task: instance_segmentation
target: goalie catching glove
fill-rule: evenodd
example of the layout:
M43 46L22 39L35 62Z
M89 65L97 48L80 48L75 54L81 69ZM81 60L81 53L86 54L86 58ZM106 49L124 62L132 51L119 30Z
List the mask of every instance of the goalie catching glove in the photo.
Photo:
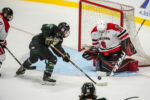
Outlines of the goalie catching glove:
M137 53L136 49L135 48L130 39L131 38L128 38L126 39L121 42L122 50L125 52L127 56L131 56Z
M56 45L59 43L59 39L55 37L49 36L51 37L47 37L45 40L45 45L46 45L50 46L51 44Z
M97 48L93 46L91 48L87 50L83 53L82 57L88 60L91 60L97 58L97 56L99 52Z
M63 58L63 61L68 62L70 61L70 55L67 53L66 52L62 58Z

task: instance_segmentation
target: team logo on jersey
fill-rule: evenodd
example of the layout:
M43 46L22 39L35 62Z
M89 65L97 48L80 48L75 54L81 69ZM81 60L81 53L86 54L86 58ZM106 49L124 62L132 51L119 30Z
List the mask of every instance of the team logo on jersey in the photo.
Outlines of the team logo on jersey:
M139 14L149 17L150 17L150 0L144 0L145 1L141 4L140 8L142 9L139 11Z

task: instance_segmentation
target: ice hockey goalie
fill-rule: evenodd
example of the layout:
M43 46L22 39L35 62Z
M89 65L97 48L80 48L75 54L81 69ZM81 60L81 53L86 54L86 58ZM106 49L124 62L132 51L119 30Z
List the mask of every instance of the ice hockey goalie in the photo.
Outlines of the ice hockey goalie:
M97 25L95 26L91 32L92 42L92 47L84 52L82 56L84 58L88 60L93 60L94 64L95 67L96 65L96 71L109 72L111 72L114 66L120 57L121 57L123 51L124 53L125 51L126 56L131 56L137 53L130 39L128 31L120 26L116 24L110 23L106 23L103 21L99 21ZM134 59L129 58L125 58L122 62L122 63L119 67L119 69L115 72L132 71L137 71L138 63L138 61Z

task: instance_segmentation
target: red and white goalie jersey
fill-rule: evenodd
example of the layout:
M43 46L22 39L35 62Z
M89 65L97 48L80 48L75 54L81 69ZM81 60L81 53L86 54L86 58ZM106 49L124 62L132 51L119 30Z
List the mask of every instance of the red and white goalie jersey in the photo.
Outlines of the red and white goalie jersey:
M103 33L97 30L99 29L97 27L99 26L95 26L91 32L92 41L92 45L98 48L99 48L100 52L104 53L104 55L109 55L107 54L112 53L120 50L121 48L121 41L122 41L128 38L129 36L128 32L126 31L128 30L123 29L123 28L116 24L110 23L106 23L106 28L104 32Z

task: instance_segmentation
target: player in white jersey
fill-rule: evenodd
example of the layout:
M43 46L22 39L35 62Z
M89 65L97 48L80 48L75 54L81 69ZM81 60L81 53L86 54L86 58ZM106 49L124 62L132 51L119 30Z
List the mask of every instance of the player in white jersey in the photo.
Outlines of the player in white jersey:
M2 9L2 12L0 12L0 68L2 65L2 63L5 59L5 53L4 49L7 43L6 40L7 34L8 36L8 31L10 27L9 23L7 22L10 21L13 19L13 13L12 9L11 9L7 7L6 7ZM1 77L1 73L0 75Z
M93 29L91 32L92 42L93 47L83 53L83 57L88 60L95 59L96 59L96 70L99 71L108 72L108 74L112 70L114 65L121 56L123 50L125 52L127 56L131 56L136 53L136 51L130 40L129 34L127 31L127 30L116 24L110 23L105 23L104 21L100 21ZM116 71L118 72L124 71L128 70L133 71L137 70L137 66L138 66L136 61L135 60L136 64L136 68L131 69L129 66L119 67L121 68ZM126 60L122 63L124 64L124 63L128 64L129 61L134 61L134 59L129 59L131 60Z

